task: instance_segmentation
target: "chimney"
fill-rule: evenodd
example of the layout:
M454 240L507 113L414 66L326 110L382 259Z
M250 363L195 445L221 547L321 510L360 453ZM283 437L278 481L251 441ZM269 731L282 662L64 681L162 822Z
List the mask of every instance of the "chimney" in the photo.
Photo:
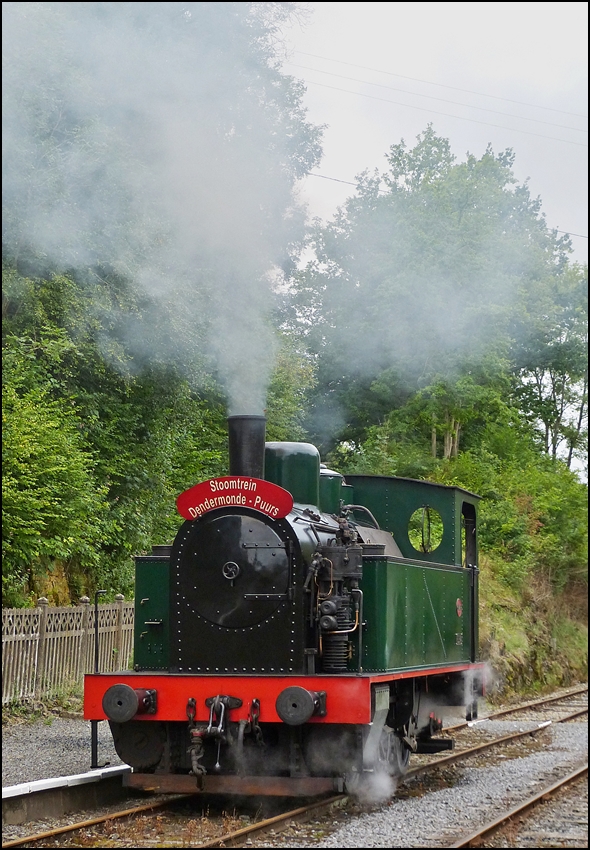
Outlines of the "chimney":
M228 417L229 447L229 474L259 478L263 478L264 473L265 430L266 418L261 415L238 415Z

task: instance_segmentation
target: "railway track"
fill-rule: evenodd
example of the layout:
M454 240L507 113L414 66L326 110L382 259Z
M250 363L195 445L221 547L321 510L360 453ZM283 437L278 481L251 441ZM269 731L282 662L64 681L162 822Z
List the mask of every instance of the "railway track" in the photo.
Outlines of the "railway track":
M27 846L31 843L38 843L44 840L61 836L71 832L89 828L109 821L153 811L170 806L179 799L179 795L173 800L169 799L156 801L146 804L103 814L95 818L60 826L49 830L7 841L3 841L2 848L7 848L21 846Z
M525 711L529 709L544 709L557 702L568 702L576 698L588 693L588 685L573 689L564 694L541 698L498 710L490 713L480 720L470 721L466 721L450 726L446 726L445 732L450 732L465 728L489 720L496 719L512 714ZM587 701L580 706L581 715L587 711Z
M446 728L444 732L479 729L489 720L515 713L542 710L553 704L552 713L559 712L559 716L537 724L536 728L516 731L473 746L463 746L450 755L442 757L426 757L427 761L409 770L404 778L406 784L415 777L480 755L497 747L506 746L520 739L534 736L554 723L565 723L578 718L587 712L587 706L571 706L575 709L564 714L562 709L555 708L554 703L568 701L587 693L587 686L560 695L536 700L494 712L478 721L457 724ZM195 834L190 846L213 847L244 846L244 841L250 846L265 836L271 837L302 822L324 818L346 805L349 799L344 795L336 795L243 826L222 831L218 835L199 841L195 828L195 818L191 820ZM180 800L187 799L187 795L176 795L174 799L155 801L148 804L105 814L99 817L25 836L3 842L3 847L32 846L60 846L54 842L61 836L79 830L87 831L101 824L147 815L155 816L156 811L167 810ZM461 840L468 842L482 841L478 832ZM133 844L105 844L101 841L101 846L136 846ZM537 797L542 798L553 792L545 788ZM515 811L506 812L506 820L516 817ZM490 833L501 828L499 824L489 826ZM472 846L469 842L449 846ZM92 846L92 841L85 840L85 846Z
M589 711L587 705L585 709L578 709L565 715L558 719L546 721L539 724L536 729L532 729L513 732L501 737L494 737L489 741L470 747L460 749L450 755L436 758L423 765L408 770L404 778L405 782L417 775L431 770L436 767L441 767L462 761L472 756L478 755L491 748L523 738L533 736L552 723L563 723L576 719Z
M523 816L529 814L538 806L546 801L571 784L580 780L588 774L588 765L587 763L566 776L525 800L516 806L507 810L502 814L475 831L470 833L448 847L457 848L481 846L482 841ZM521 845L510 844L514 847ZM563 841L563 832L561 837Z

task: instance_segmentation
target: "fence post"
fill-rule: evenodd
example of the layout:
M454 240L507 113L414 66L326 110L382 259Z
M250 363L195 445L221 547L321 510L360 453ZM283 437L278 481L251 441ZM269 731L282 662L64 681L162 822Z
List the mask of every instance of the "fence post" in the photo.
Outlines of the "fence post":
M113 671L122 669L122 663L121 659L123 646L123 608L125 598L123 594L118 594L114 597L117 604L117 617L115 638L115 642L113 652Z
M79 601L82 606L82 632L77 676L78 680L88 671L89 628L90 597L82 596Z
M40 611L39 634L38 642L37 663L34 692L36 697L40 698L43 688L45 676L46 638L48 599L44 597L40 597L37 602L37 606Z

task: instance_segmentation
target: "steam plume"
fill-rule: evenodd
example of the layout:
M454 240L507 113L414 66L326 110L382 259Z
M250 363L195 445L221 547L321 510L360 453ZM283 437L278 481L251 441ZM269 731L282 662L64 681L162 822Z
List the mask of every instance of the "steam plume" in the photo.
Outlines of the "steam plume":
M138 286L136 322L126 321L125 335L136 359L146 356L185 364L197 347L212 360L227 388L231 412L261 412L275 347L268 319L272 293L270 281L288 261L302 231L303 213L293 201L293 186L319 158L319 131L305 122L300 89L279 71L273 40L290 4L208 3L3 3L4 111L4 249L19 262L27 251L52 271L73 269L89 278L104 268ZM163 312L168 324L157 333Z

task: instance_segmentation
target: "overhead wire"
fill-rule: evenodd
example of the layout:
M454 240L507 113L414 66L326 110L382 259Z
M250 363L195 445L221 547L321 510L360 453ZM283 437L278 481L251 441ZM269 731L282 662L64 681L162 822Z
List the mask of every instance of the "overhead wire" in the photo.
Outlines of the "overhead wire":
M384 98L377 96L353 91L309 80L304 80L308 84L315 85L333 90L356 95L367 98L422 111L470 122L493 127L500 129L504 129L514 132L530 135L548 140L552 140L583 147L588 147L585 143L548 136L543 134L496 124L476 119L459 116L425 107L417 106Z
M435 86L494 99L521 105L586 119L587 116L553 108L515 100L485 93L469 90L444 84L412 77L361 65L302 51L294 50L295 53L331 62L387 75Z
M473 104L468 104L417 92L409 91L405 89L401 89L388 85L350 77L340 74L294 63L288 63L288 65L310 71L324 74L359 83L374 86L423 98L436 100L446 103L462 106L469 109L475 109L492 113L520 120L524 120L547 125L578 132L587 132L587 129L568 126L540 119L526 117L484 107L477 106Z
M483 97L528 107L586 119L587 116L567 111L474 91L399 74L327 57L303 51L295 50L297 54L378 73ZM588 132L581 128L570 127L541 119L529 118L469 104L462 103L393 87L384 84L361 80L332 72L288 62L291 66L321 73L363 84L376 86L452 104L494 113L519 120L525 120L580 132ZM395 101L380 97L337 87L305 79L306 83L382 101L423 111L430 111L436 114L513 131L583 147L587 147L585 143L552 137L526 130L521 130L487 122L455 115ZM357 187L357 183L311 172L307 175ZM589 236L554 228L555 232L585 239ZM378 189L379 194L386 194L385 190Z

